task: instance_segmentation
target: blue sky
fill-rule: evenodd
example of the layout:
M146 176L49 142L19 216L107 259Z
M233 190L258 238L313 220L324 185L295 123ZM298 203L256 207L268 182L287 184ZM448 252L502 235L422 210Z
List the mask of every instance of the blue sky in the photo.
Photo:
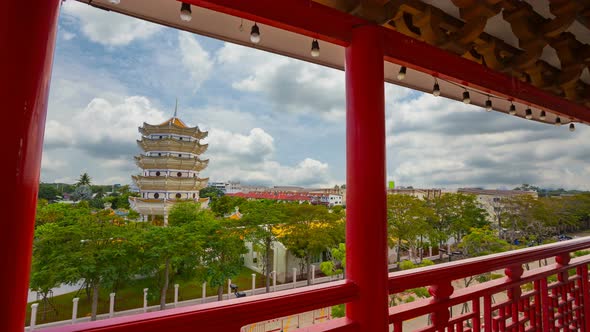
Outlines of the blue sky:
M345 183L344 73L339 71L164 27L96 9L74 1L66 1L61 11L54 65L41 178L46 182L74 182L81 172L88 172L96 183L130 183L130 175L138 172L132 157L139 152L134 141L140 137L136 129L144 122L159 123L172 115L176 97L179 101L179 115L186 122L210 131L209 149L203 157L211 159L210 166L202 175L216 181L239 180L244 183L274 185L329 186ZM580 124L573 134L565 128L544 125L493 112L488 114L480 108L386 84L388 178L401 185L454 188L467 186L500 187L510 188L521 183L531 183L543 186L590 189L590 154L582 143L590 140L590 131Z

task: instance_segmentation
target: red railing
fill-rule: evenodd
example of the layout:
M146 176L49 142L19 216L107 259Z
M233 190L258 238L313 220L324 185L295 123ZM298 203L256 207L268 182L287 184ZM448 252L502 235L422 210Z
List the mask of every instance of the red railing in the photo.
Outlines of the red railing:
M394 294L413 288L427 286L432 297L391 307L389 311L389 318L395 332L409 330L407 325L410 320L420 317L429 316L431 324L425 323L419 330L424 331L585 331L590 328L590 305L588 275L589 255L570 260L570 253L590 247L590 237L471 259L390 274L389 281L389 293ZM468 277L494 271L504 269L505 277L454 291L453 282ZM555 257L555 263L524 272L523 264ZM462 304L466 311L455 317L451 317L451 308ZM500 295L501 301L494 303L494 295ZM556 281L550 282L548 278L556 274ZM532 287L527 291L527 284Z
M389 293L394 294L418 287L428 286L432 297L391 307L389 311L389 323L393 324L395 332L404 330L404 323L421 316L430 316L431 325L425 319L421 331L585 331L590 317L588 272L589 256L570 259L570 252L590 248L590 237L568 241L405 271L389 274ZM345 280L326 284L238 299L87 323L54 328L45 331L193 331L197 330L226 331L238 331L245 325L351 301L362 291L352 283ZM499 270L504 269L505 277L454 291L453 282L463 278ZM350 320L343 318L312 326L298 331L359 331L358 326ZM554 257L556 263L524 272L523 264ZM450 307L466 304L467 311L453 318L450 313ZM494 295L504 293L507 299L494 303ZM551 275L558 275L555 282L547 281ZM533 284L530 290L522 290L525 284ZM407 326L406 330L416 330Z

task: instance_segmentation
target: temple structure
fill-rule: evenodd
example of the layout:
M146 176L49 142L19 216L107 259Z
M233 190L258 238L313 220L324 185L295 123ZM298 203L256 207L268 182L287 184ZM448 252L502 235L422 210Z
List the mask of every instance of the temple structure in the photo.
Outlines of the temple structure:
M179 201L199 201L199 190L207 186L208 178L199 178L199 172L206 168L209 160L202 160L199 156L206 151L208 144L201 144L201 140L207 137L208 132L202 131L197 127L190 127L178 118L176 110L174 116L161 124L153 125L145 123L139 128L142 138L137 142L143 153L135 157L137 166L142 170L141 174L132 177L140 192L140 197L130 198L131 207L141 215L144 221L150 216L162 216L166 226L168 213L172 205Z

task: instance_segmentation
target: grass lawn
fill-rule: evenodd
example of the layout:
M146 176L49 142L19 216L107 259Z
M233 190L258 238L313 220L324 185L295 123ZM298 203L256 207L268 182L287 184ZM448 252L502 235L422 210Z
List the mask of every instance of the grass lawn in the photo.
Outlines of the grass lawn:
M80 298L78 305L78 317L90 316L91 308L91 300L87 298L84 290L79 291L53 297L52 301L53 307L49 306L45 308L43 303L39 302L37 317L37 325L55 321L68 320L72 318L72 299L76 297ZM115 303L115 311L122 311L130 309L141 308L143 305L143 289L153 287L151 280L143 279L131 282L120 289L116 292ZM185 282L179 282L179 301L201 298L202 294L202 283L196 280ZM232 279L232 283L238 284L240 291L247 291L251 289L252 275L253 271L244 267L238 276ZM108 313L109 307L109 296L110 290L101 289L99 293L98 314L104 313ZM159 291L156 289L151 289L148 293L148 306L159 305ZM169 287L167 294L167 303L172 303L174 298L174 282L172 282ZM256 273L256 288L260 288L265 286L265 278L263 275ZM207 287L207 296L213 296L217 295L217 288ZM32 303L27 304L26 325L29 325L30 317L30 307ZM227 284L224 287L224 294L227 294Z

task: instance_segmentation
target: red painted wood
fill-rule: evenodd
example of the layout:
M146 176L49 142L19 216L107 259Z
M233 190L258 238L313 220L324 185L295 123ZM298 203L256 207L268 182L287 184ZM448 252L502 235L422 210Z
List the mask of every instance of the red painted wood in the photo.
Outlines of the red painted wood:
M355 332L360 331L358 324L347 318L341 318L339 319L335 319L328 321L324 323L313 325L309 327L293 330L293 332L318 332L322 331L341 332Z
M515 100L547 111L590 122L590 109L532 86L507 75L474 62L412 38L390 29L379 27L377 33L383 34L385 60L399 64L492 94ZM350 42L354 26L371 24L364 20L308 0L283 0L279 2L272 0L181 0L195 5L256 21L279 28L345 46Z
M586 331L590 330L590 285L587 277L582 279L582 288L584 308L584 322ZM588 265L584 265L579 268L580 270L579 274L583 275L588 276Z
M384 87L383 79L383 42L376 26L362 26L353 30L352 40L346 51L346 88L347 100L347 176L346 277L358 285L360 290L359 298L346 306L347 317L359 323L362 331L380 332L388 331L387 264L386 186Z
M553 257L565 252L570 252L590 248L590 237L587 237L514 251L467 259L444 264L391 273L389 279L389 293L391 294L399 292L405 289L419 287L432 284L433 276L436 275L436 280L448 280L457 279L520 264L546 258Z
M50 332L93 331L149 332L172 331L176 332L201 330L222 331L239 331L241 327L249 324L313 310L354 300L358 295L358 287L349 281L339 281L331 283L261 295L251 296L244 298L204 304L130 316L120 317L112 319L52 328L43 331Z
M313 1L288 0L278 3L274 0L239 1L233 0L181 0L188 3L205 8L250 20L314 38L319 39L343 46L348 45L351 39L353 27L368 23L362 19L336 11Z
M2 204L2 217L0 221L0 264L2 268L0 275L0 292L4 299L0 304L0 332L23 331L28 288L33 233L44 131L59 4L60 0L45 0L32 3L28 1L0 1L0 43L2 50L0 54L0 100L2 100L2 119L6 125L1 132L2 150L2 161L0 165L0 174L4 175L0 197Z

